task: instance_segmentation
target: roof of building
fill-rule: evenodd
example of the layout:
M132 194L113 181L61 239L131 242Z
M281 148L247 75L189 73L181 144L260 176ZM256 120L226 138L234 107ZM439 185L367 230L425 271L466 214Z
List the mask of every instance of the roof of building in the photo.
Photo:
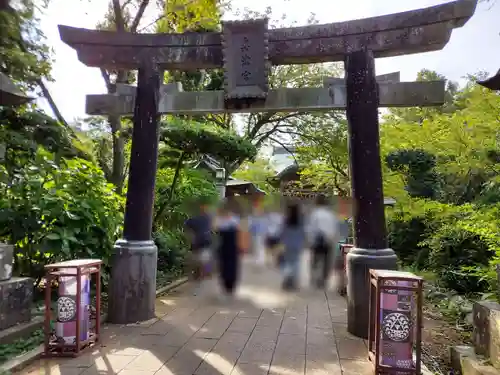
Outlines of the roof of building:
M32 100L32 98L26 95L17 88L11 79L4 74L0 72L0 105L5 106L16 106L24 104Z

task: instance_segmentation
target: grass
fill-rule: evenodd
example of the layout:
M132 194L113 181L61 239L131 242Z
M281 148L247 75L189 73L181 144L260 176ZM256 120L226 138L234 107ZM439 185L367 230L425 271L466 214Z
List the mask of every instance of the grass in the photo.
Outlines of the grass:
M34 349L40 345L44 342L44 334L42 329L39 329L33 332L32 332L30 336L23 338L19 338L13 342L8 344L0 344L0 363L3 363L18 356L30 351Z

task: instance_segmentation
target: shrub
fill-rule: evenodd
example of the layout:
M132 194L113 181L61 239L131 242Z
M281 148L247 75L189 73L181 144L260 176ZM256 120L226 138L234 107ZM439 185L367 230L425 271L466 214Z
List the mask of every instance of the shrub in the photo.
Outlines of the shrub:
M218 198L218 192L212 177L205 170L182 169L179 179L174 189L172 198L169 202L165 202L168 197L175 171L173 168L158 169L156 182L155 211L164 204L168 204L168 210L160 222L155 223L157 231L176 230L180 229L189 215L197 209L197 205L201 200L211 202L215 202Z
M437 273L439 283L444 287L456 290L461 293L486 291L494 285L494 275L493 268L499 258L500 238L498 231L500 224L499 206L482 207L469 204L458 206L414 199L406 212L395 213L389 220L389 238L394 249L404 264L413 266L418 269L428 269Z
M188 245L185 237L181 230L177 229L173 229L173 230L157 232L154 235L154 239L158 249L158 264L157 266L158 270L170 273L179 273L184 271L184 263L188 250Z
M5 169L0 170L0 239L15 245L16 251L14 269L16 274L34 277L40 280L43 275L43 265L54 262L79 258L100 258L107 265L112 252L114 242L119 235L121 230L123 207L123 199L115 193L112 185L106 182L102 172L97 166L81 159L60 160L56 164L51 154L39 148L34 159L13 175L8 175Z

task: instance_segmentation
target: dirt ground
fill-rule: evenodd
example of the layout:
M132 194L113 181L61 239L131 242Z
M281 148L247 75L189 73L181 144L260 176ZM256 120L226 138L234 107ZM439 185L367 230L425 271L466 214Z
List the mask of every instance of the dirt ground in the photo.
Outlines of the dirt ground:
M468 345L470 338L470 332L462 331L454 324L447 321L437 309L433 305L424 307L424 325L422 333L422 343L423 361L432 373L449 374L450 369L449 356L450 347L458 345Z

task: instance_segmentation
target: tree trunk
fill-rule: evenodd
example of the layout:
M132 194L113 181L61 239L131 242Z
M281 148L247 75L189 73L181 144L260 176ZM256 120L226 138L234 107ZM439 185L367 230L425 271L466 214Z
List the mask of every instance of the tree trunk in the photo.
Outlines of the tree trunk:
M108 181L115 185L118 193L121 194L123 189L125 174L125 139L122 130L122 125L120 116L114 116L110 115L108 118L108 122L111 129L112 137L112 153L113 159ZM105 82L109 94L114 94L116 91L116 83L128 83L127 78L127 72L121 70L117 72L115 84L111 83L110 75L107 71L101 68L101 74Z
M154 221L154 226L158 225L158 223L161 219L165 211L168 207L173 197L174 191L180 176L180 174L186 154L185 152L182 152L177 162L175 171L173 179L167 196L160 206L155 216Z
M66 121L59 110L48 89L41 78L37 80L37 84L38 84L43 94L43 95L47 100L49 104L54 115L60 123L64 125L65 127L70 128L69 124Z
M124 181L125 151L124 153L125 146L125 142L124 138L121 133L122 128L120 118L119 116L109 116L108 121L111 128L112 138L112 153L113 157L112 166L112 170L110 176L110 182L116 186L117 193L120 194L122 193Z
M112 170L109 176L109 181L115 185L118 193L122 193L124 183L126 175L125 166L125 138L122 131L122 124L119 116L108 116L108 122L110 126L112 135L112 153L113 157L112 164ZM111 84L110 73L101 68L101 74L105 82L109 94L116 93L116 84L121 83L129 83L127 71L119 70L116 75L115 84ZM118 33L126 31L126 24L123 15L123 10L119 0L112 0L113 14L114 12L116 30ZM139 4L137 12L131 23L130 32L137 33L137 28L143 16L147 6L149 5L149 0L142 0Z

